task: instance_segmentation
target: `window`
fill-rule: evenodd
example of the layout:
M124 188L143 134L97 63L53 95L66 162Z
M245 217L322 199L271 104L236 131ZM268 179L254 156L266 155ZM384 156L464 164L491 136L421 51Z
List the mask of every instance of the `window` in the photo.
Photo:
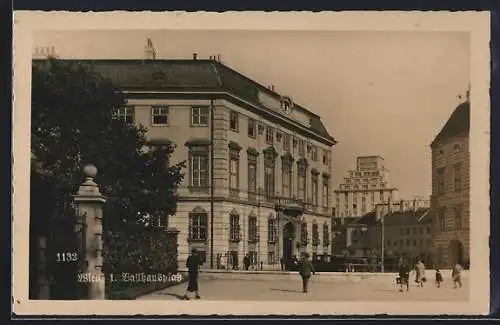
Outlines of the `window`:
M250 216L248 220L248 241L253 243L257 242L258 236L257 222L257 218L254 216Z
M404 235L404 228L400 228L400 235Z
M298 146L299 155L303 157L305 156L305 141L301 140L299 140L299 146L298 144L299 148Z
M323 245L324 247L328 247L330 244L330 235L328 225L326 221L323 225Z
M265 164L264 171L264 176L265 196L268 198L274 198L275 192L275 172L274 161L273 163L269 162L269 163Z
M300 166L299 165L298 176L298 198L302 200L304 203L306 200L306 170L304 167Z
M208 155L204 154L196 153L192 153L190 161L191 173L191 187L208 187L209 177L209 166Z
M289 152L291 151L291 142L290 135L288 134L284 134L283 139L283 150Z
M290 163L285 163L283 164L282 173L282 193L284 197L291 197L292 195L291 187L292 181L292 173L291 169L292 167Z
M266 130L266 143L272 145L274 142L274 132L272 128L273 127L267 127Z
M271 265L277 264L276 263L276 259L275 252L271 251L269 251L268 254L268 264Z
M116 110L114 116L116 119L121 120L127 125L132 125L134 122L134 111L135 111L133 106L124 106L126 107L121 107Z
M445 169L443 168L441 168L437 170L437 191L438 195L443 195L444 193L444 184L445 180L444 175Z
M410 239L406 239L406 246L409 247L410 245Z
M406 228L406 235L410 235L410 228Z
M446 231L445 214L445 208L440 208L438 216L439 228L441 232L445 232Z
M391 246L391 241L389 240L387 240L387 245L386 243L387 247L389 247Z
M208 124L209 108L206 106L197 106L191 108L191 125L196 126L207 126Z
M431 227L429 226L428 225L426 230L428 235L429 234L431 233Z
M238 132L239 128L239 116L238 112L232 111L230 111L230 130L236 132Z
M239 172L238 174L239 168L239 159L236 157L232 156L230 160L229 176L230 190L239 189Z
M240 239L240 230L239 215L233 214L234 215L230 215L230 241L234 242L238 242Z
M366 211L366 198L364 197L362 197L362 206L361 210L362 208L362 210L363 215Z
M166 106L152 106L152 125L168 125L168 107Z
M312 161L317 161L318 159L318 148L316 146L312 146L311 153L311 157Z
M320 239L319 228L318 224L314 223L313 222L312 229L312 245L315 246L319 246L320 244Z
M461 230L462 228L462 219L461 206L455 206L454 209L454 220L455 230Z
M328 152L327 150L323 150L323 163L324 165L328 165L329 161L328 156Z
M268 241L269 243L273 243L277 242L277 220L274 218L270 217L268 220Z
M250 118L249 117L248 124L248 136L252 138L255 138L257 134L257 125L255 120Z
M249 158L248 165L248 191L251 193L256 193L257 191L257 164L255 160L250 160L250 156Z
M461 164L459 163L454 165L454 189L456 192L460 192L462 188L461 169Z
M300 233L301 241L302 246L306 246L308 243L308 236L307 223L303 222L302 224L301 222L301 229Z
M312 203L316 206L320 205L319 204L318 191L319 188L318 183L318 176L315 174L313 174L312 177Z
M419 227L419 234L422 235L423 233L423 228L421 227Z
M419 241L419 246L422 247L423 247L423 241L421 238Z
M417 233L417 231L416 227L414 227L412 228L413 234L414 235L418 234Z
M454 144L453 147L454 152L457 153L460 151L461 145L459 144Z
M328 203L330 195L330 187L328 184L328 178L323 178L323 205L324 207L328 207L329 204ZM345 204L347 204L347 194L344 199L345 199Z
M207 213L191 213L190 216L190 232L189 236L190 240L195 241L205 241L207 238L207 221L208 217Z

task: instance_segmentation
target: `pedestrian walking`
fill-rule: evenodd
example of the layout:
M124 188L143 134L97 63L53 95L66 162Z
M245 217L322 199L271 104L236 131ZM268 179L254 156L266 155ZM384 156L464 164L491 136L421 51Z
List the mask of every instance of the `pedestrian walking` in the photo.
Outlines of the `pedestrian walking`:
M435 283L438 288L440 288L441 282L443 282L443 278L441 273L439 269L437 268L436 267L435 279Z
M460 288L462 287L461 274L462 270L463 272L463 268L459 263L455 264L452 270L452 278L454 285L454 287L455 289L459 287Z
M408 293L409 289L409 280L410 266L406 260L402 260L404 261L399 265L399 276L400 292L403 292L403 286L406 286L406 290Z
M188 292L195 292L195 298L200 299L198 283L199 266L203 264L203 262L197 252L196 248L193 248L191 252L192 254L188 258L186 262L186 266L188 270L188 275L189 279L188 284L184 297L185 300L189 300Z
M246 254L243 260L245 270L248 271L249 269L250 263L250 259L248 254Z
M417 262L415 266L416 279L415 280L417 283L419 287L423 287L425 280L426 282L425 271L425 266L423 262L419 259L417 259Z
M305 253L301 261L299 261L299 273L302 279L303 287L303 292L306 293L308 292L308 284L312 274L315 274L315 270L310 260L309 259L309 254Z
M280 259L281 272L282 271L284 270L284 260L282 256Z

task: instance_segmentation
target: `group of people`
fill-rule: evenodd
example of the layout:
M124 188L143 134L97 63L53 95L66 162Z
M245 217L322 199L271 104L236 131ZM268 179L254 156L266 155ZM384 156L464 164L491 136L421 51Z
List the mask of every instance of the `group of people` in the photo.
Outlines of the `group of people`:
M396 282L400 284L399 292L404 292L403 288L406 287L406 291L409 291L410 275L412 269L415 273L415 281L419 287L423 287L426 280L426 271L424 263L419 258L412 267L407 259L402 259L399 265L399 275ZM195 299L200 299L198 283L198 279L199 267L204 263L198 254L196 249L192 249L192 254L187 258L186 265L188 272L189 280L187 289L183 297L186 301L190 299L188 293L195 292ZM316 272L312 263L309 259L309 254L304 252L300 260L296 259L293 261L297 265L299 274L302 280L302 288L304 293L308 293L309 282L311 278ZM461 274L464 268L458 263L452 268L452 277L454 288L462 288L462 281ZM436 287L440 288L443 281L443 276L440 270L436 267L435 272L435 283ZM245 255L244 261L245 269L248 269L250 257Z
M396 282L400 284L399 292L404 292L403 288L406 287L406 291L409 291L410 273L413 269L415 273L415 281L418 287L423 287L425 282L427 281L426 274L426 269L424 263L419 259L417 259L416 264L411 268L409 261L405 259L400 261L399 268L399 275ZM452 280L455 288L462 288L462 280L461 275L463 268L460 264L456 263L452 269ZM443 281L443 276L439 268L435 268L435 287L440 288Z

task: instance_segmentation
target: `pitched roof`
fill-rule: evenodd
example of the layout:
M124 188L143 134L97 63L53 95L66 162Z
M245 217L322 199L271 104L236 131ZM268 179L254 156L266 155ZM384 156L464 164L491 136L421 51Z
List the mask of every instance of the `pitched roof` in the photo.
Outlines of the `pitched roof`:
M118 87L124 90L136 90L191 91L224 91L235 95L253 104L263 108L258 96L262 92L278 101L282 96L276 92L254 81L220 62L213 60L199 60L58 60L62 61L76 61L111 79ZM319 116L304 107L294 103L294 108L303 112L309 116L310 121L309 130L334 144L337 142L327 131Z
M387 226L401 226L423 224L421 223L432 222L429 213L429 208L420 208L415 211L412 210L403 212L399 211L395 211L391 213L384 216L384 224ZM375 224L377 221L375 210L367 213L355 222L357 224L371 225Z
M445 124L441 130L431 143L431 147L440 142L445 141L453 137L463 133L468 133L470 128L470 103L471 102L467 101L459 105L458 105Z

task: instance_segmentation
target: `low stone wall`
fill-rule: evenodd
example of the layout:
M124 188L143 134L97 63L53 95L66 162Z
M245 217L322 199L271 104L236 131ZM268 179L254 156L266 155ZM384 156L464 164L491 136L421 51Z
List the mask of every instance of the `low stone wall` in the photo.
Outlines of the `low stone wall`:
M264 281L293 280L297 280L299 276L297 272L273 271L241 271L209 270L200 270L200 277L205 279L218 280ZM316 272L313 281L320 282L345 282L343 281L357 282L363 280L390 281L394 281L397 276L397 273L379 273L357 272ZM445 281L451 278L451 270L441 270ZM427 276L430 281L434 280L434 270L427 270ZM468 277L469 271L464 271L463 274L464 278ZM179 270L184 272L187 270Z

